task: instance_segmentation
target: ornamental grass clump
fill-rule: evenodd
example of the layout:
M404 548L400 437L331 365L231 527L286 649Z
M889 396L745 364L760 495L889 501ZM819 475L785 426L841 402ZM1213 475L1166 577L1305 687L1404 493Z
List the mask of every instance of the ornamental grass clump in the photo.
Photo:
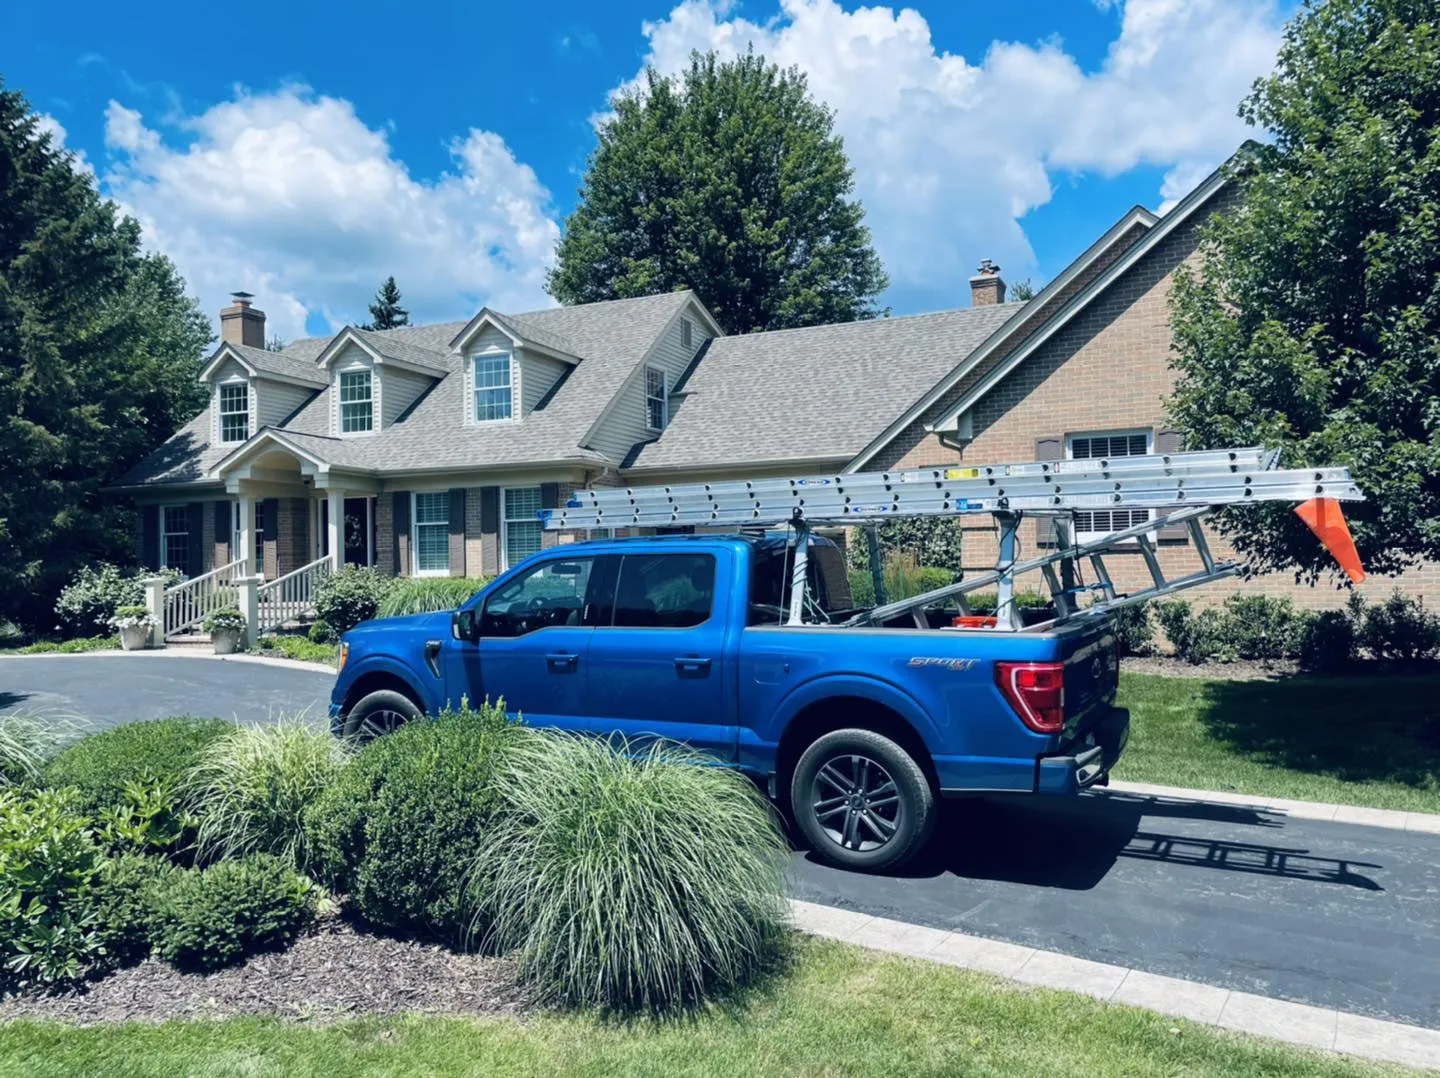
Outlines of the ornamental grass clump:
M184 783L186 808L199 820L197 842L200 859L207 862L269 852L303 868L309 853L302 820L307 807L338 774L348 758L345 749L328 732L297 719L284 719L272 724L237 727L205 750Z
M55 726L33 715L22 713L0 714L0 786L11 786L32 782L38 778L48 757L54 751L59 739Z
M475 903L492 918L487 943L516 953L521 977L543 1002L617 1011L671 1012L739 988L774 962L784 945L786 909L781 892L787 847L762 796L748 780L694 751L668 743L608 743L566 735L540 733L516 747L495 774L506 805L477 858L470 886Z

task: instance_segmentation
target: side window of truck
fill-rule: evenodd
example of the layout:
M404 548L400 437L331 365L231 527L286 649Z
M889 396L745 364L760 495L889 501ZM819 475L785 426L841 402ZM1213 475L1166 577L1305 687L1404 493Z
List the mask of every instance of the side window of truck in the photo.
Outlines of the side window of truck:
M671 554L627 555L622 559L616 584L615 610L613 624L618 627L687 628L702 624L710 618L714 600L716 560L712 554Z
M481 635L491 637L515 637L551 626L581 626L585 621L587 597L594 565L592 557L547 561L507 584L487 597L481 621Z

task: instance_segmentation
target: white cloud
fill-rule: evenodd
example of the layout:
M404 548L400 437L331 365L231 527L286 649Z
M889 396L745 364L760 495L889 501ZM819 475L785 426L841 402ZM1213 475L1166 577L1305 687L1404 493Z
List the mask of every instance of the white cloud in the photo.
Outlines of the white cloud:
M1163 200L1155 212L1163 215L1168 212L1218 167L1218 162L1186 162L1170 170L1163 178L1160 193Z
M235 97L183 121L182 140L149 126L141 113L112 100L107 111L106 142L113 162L104 180L107 192L141 220L147 244L173 258L208 312L217 313L231 290L249 290L267 313L267 329L288 339L304 336L307 315L321 313L334 327L367 318L366 305L385 276L395 275L415 321L468 317L482 302L512 310L544 305L543 278L559 234L547 192L529 167L517 161L500 136L474 128L449 142L453 168L434 180L417 179L391 151L386 130L368 127L347 102L292 86L264 95L237 89Z
M93 175L95 171L82 150L67 145L68 131L53 115L46 113L37 113L36 118L38 128L41 134L50 134L53 148L69 150L74 156L76 167Z
M692 48L734 55L751 47L775 62L804 70L813 94L834 109L880 254L906 307L955 303L979 258L994 257L1015 279L1035 270L1035 259L1020 222L1026 213L1050 200L1055 177L1086 172L1114 176L1142 164L1169 169L1160 197L1170 199L1206 164L1225 159L1248 134L1235 109L1253 81L1272 66L1283 20L1275 0L1127 0L1118 33L1099 69L1087 72L1055 40L1034 44L995 42L976 60L936 50L927 21L915 10L865 6L848 12L833 0L780 0L780 14L761 24L732 14L729 2L684 0L663 19L643 25L650 46L645 61L668 75L685 68Z

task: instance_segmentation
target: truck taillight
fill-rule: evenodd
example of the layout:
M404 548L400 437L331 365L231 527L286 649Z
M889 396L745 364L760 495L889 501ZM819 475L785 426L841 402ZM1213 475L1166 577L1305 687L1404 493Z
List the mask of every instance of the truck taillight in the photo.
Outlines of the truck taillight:
M1064 663L1028 663L996 662L995 667L997 686L1024 724L1034 731L1045 734L1060 733L1064 725Z

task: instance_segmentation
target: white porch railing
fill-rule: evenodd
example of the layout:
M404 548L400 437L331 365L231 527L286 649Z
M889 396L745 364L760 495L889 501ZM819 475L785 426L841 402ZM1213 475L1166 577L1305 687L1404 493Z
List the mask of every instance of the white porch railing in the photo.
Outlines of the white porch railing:
M313 611L315 593L319 584L333 569L332 559L327 555L274 580L261 584L257 590L256 634L278 628Z
M238 600L233 584L235 580L246 575L246 559L242 558L165 589L163 608L163 633L167 638L201 623L210 613L223 608L236 606Z

